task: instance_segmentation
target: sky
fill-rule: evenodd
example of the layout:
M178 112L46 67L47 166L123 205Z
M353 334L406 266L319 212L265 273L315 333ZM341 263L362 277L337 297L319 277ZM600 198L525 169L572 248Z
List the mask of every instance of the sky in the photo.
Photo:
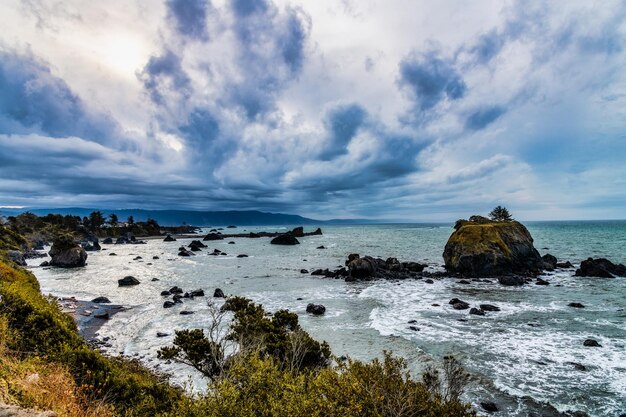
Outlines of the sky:
M103 2L40 0L4 0L0 8L0 206L128 208L210 210L258 210L298 214L320 219L355 218L420 221L450 221L477 213L486 214L496 205L506 206L516 218L529 220L626 219L626 1L563 1L251 0L110 0Z

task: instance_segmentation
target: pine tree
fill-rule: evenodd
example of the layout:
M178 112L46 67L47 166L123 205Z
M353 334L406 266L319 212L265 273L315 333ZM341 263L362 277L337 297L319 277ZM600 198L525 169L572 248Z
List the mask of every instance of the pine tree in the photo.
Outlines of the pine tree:
M489 214L489 216L492 220L497 221L509 221L513 220L513 219L508 210L504 207L498 205L498 206L493 209Z

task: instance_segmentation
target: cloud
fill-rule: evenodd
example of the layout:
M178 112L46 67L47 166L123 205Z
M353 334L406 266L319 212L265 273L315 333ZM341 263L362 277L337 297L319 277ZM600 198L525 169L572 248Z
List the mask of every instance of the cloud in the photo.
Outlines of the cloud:
M168 16L174 21L177 31L183 36L195 39L205 40L208 38L207 23L207 15L208 11L211 6L210 1L206 0L167 0L166 4L168 11Z
M366 120L367 114L364 108L358 104L352 103L353 104L340 105L328 111L326 118L326 127L329 137L323 152L319 155L322 160L329 160L348 152L347 147L350 142L355 136Z
M144 87L153 101L158 104L163 104L166 96L173 94L185 97L189 95L190 79L183 69L181 63L181 58L171 50L167 50L159 56L152 56L139 75L143 83Z
M507 111L504 107L497 105L489 106L482 107L473 111L468 117L465 122L466 129L473 130L480 130L485 128L496 120L503 115Z
M413 53L402 61L399 68L400 76L399 85L408 95L415 105L415 113L423 113L433 108L444 100L452 101L460 99L465 95L467 87L461 75L455 68L452 61L442 59L437 52L428 52L426 53Z
M100 142L109 140L117 128L114 122L106 116L95 114L88 110L85 104L69 87L65 81L54 75L46 64L29 53L20 54L14 51L0 51L0 134L40 133L53 137L81 136Z

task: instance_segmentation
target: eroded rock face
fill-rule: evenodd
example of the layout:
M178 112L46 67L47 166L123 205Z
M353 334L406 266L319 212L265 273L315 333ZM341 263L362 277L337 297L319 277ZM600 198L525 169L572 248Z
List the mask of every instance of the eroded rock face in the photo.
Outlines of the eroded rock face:
M67 268L84 267L88 256L86 251L81 246L77 244L71 236L61 236L54 241L49 254L51 257L50 265L60 267Z
M526 227L516 221L507 221L497 222L479 218L480 221L471 221L459 220L455 226L455 230L448 240L443 253L446 269L451 272L470 277L487 277L512 274L533 275L539 273L543 268L544 262L538 252L533 245L533 240Z

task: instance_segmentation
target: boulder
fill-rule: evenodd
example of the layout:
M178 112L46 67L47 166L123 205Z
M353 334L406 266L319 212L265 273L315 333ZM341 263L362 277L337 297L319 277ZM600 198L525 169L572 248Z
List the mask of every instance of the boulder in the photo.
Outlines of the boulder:
M49 266L49 262L47 261L42 262L39 266L41 267L45 267Z
M108 311L104 311L104 312L94 314L94 316L93 317L97 319L102 319L107 320L110 318L109 315Z
M295 245L300 244L300 243L292 233L289 232L284 234L279 235L273 239L272 239L270 243L276 245Z
M249 256L245 254L240 254L236 256L238 257L236 258L246 258Z
M319 246L315 249L326 249L326 247L322 245L320 246Z
M129 241L126 237L122 236L116 239L115 244L127 244Z
M350 277L357 279L366 279L371 278L375 275L376 271L376 264L373 258L366 256L362 258L358 257L354 259L347 265L348 267Z
M182 294L183 292L183 291L180 287L176 286L173 287L169 289L169 293L174 294Z
M488 412L494 412L498 411L498 407L497 406L494 402L488 401L481 401L480 404L483 409Z
M168 296L172 294L169 291L165 290L166 291L163 291L159 294L162 296Z
M7 254L10 260L21 266L26 266L27 264L23 255L20 251L11 250L7 252Z
M205 248L208 246L204 244L199 240L194 240L187 246L193 250L194 247L201 248Z
M90 301L93 303L104 304L111 303L111 301L106 297L101 297L103 296L99 297L98 297Z
M544 269L550 270L554 270L557 266L558 261L556 257L550 254L547 254L541 257L544 263Z
M300 272L302 274L307 274L310 272L306 269L301 269Z
M202 297L206 295L202 289L198 289L190 292L190 296L193 297Z
M132 286L140 284L140 280L139 282L135 277L131 276L127 276L123 278L118 280L118 284L120 287L123 286Z
M113 244L113 239L110 237L105 238L102 242L104 244Z
M81 267L85 266L86 260L88 256L86 251L81 246L76 243L72 237L66 235L55 239L49 253L51 257L50 265L59 267L68 268Z
M166 242L171 242L176 241L175 237L174 239L169 233L164 239L163 241Z
M580 263L580 268L575 271L575 276L586 277L594 277L613 278L616 276L626 276L626 267L622 264L615 264L604 258L593 259L592 257Z
M166 301L165 301L163 305L163 308L169 308L173 307L176 303L172 301L168 301L170 300Z
M218 298L225 298L225 294L224 293L220 288L216 288L214 292L213 297Z
M488 304L480 304L479 306L481 310L486 311L500 311L500 308L494 305Z
M326 310L325 306L318 304L309 303L306 308L306 312L315 315L322 315L324 314Z
M483 309L474 308L474 307L470 309L469 314L474 315L478 315L483 316L485 315L485 311L481 310Z
M322 235L322 231L321 228L317 228L316 230L308 234L311 235Z
M361 256L358 254L353 253L348 255L348 259L346 260L345 265L347 266L353 261L359 258Z
M538 285L546 286L550 284L548 281L544 280L541 278L537 278L535 284Z
M434 281L431 279L427 279L423 281L426 283L429 284L434 284Z
M161 332L157 332L156 336L159 338L166 337L170 335L167 333Z
M455 230L448 240L443 253L446 269L451 272L470 277L487 277L511 274L521 274L526 275L539 273L543 268L543 261L533 245L533 240L526 227L516 221L492 221L480 217L472 216L469 221L459 220L455 226Z
M597 341L593 339L586 339L583 344L586 347L602 347L602 345Z
M501 285L508 286L520 286L525 284L525 280L524 278L520 276L516 276L512 275L513 276L506 276L498 277L498 281Z
M83 247L85 251L97 251L101 250L101 248L100 244L96 241L94 242L86 242L83 246Z
M223 240L223 238L221 234L215 233L208 233L203 239L203 241L208 241Z
M450 303L454 309L458 310L462 310L470 308L469 303L463 301L457 298L454 298L449 301L449 305Z
M569 261L565 261L567 262L561 262L556 264L556 267L559 268L572 268L573 266L573 264Z
M569 303L568 306L574 308L585 308L585 306L581 303L575 302L571 302L573 303Z
M109 253L109 256L117 256L117 254L113 252Z
M183 310L178 313L181 315L191 315L195 313L192 311L187 310Z
M294 237L304 237L304 232L303 227L299 226L301 227L297 227L292 230L291 233Z

